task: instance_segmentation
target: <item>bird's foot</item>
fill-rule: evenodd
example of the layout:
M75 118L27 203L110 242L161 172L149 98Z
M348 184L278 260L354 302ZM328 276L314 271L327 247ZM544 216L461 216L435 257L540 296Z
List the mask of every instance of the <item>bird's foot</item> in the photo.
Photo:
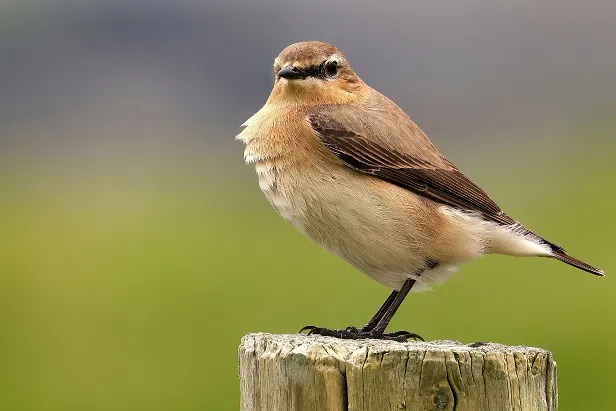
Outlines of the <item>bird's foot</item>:
M300 333L307 331L307 335L318 335L334 337L342 339L371 339L392 340L400 342L405 342L410 339L425 341L422 337L417 334L406 331L400 331L389 333L380 332L375 330L365 331L352 326L348 327L343 330L335 330L313 326L305 326L300 331Z

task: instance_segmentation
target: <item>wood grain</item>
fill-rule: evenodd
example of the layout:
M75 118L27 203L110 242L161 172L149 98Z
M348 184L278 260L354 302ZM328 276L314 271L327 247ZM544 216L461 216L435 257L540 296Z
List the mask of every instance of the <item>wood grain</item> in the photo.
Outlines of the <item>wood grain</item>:
M239 367L242 411L369 411L398 410L515 411L557 411L556 365L550 352L540 349L522 346L510 347L492 343L465 345L450 341L414 342L406 343L372 340L351 341L319 336L291 335L275 335L259 333L243 336L239 349Z

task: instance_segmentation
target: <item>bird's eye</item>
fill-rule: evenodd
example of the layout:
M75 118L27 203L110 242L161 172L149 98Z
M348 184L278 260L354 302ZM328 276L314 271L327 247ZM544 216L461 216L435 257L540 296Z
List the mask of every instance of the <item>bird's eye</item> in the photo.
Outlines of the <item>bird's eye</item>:
M332 62L327 63L326 68L326 72L328 76L335 76L337 73L337 63L336 61L332 61Z

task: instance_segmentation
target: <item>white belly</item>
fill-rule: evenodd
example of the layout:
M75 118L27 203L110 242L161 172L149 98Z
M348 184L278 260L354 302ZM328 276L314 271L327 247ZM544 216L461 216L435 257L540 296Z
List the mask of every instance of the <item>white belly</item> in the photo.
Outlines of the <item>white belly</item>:
M274 161L267 160L256 163L256 171L260 188L272 206L283 218L291 223L296 228L301 231L304 225L304 216L301 212L300 207L297 207L291 199L293 197L291 193L283 189L284 185L281 180L279 171Z
M422 271L429 258L420 247L422 233L417 232L414 239L413 223L406 218L401 218L389 198L384 198L376 191L367 196L358 195L366 188L355 186L360 180L345 177L344 173L354 173L351 169L342 168L336 178L316 171L302 173L300 185L280 170L273 161L261 161L256 163L259 186L275 210L286 220L320 246L339 256L370 277L392 289L399 289L406 279ZM436 270L425 271L413 291L426 290L425 284L443 281L444 275L452 272L452 265L443 265Z

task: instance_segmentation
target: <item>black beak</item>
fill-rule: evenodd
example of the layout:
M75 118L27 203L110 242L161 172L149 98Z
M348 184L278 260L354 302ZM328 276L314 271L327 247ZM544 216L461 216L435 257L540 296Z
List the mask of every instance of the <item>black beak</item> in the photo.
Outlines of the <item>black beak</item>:
M293 66L288 66L283 68L277 73L278 78L279 77L280 77L288 79L304 79L307 77L307 73L305 71Z

